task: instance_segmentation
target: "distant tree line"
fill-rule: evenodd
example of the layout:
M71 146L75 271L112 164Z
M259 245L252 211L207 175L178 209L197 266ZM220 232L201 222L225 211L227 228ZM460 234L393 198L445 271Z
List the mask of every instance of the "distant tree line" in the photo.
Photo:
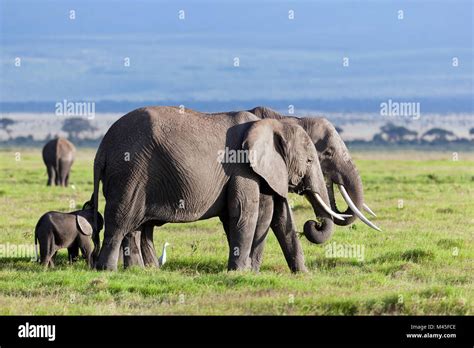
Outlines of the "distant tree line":
M102 136L93 138L93 133L99 129L91 124L89 120L81 117L71 117L64 120L62 124L61 130L67 134L67 138L77 145L94 146L100 142ZM56 137L58 135L48 134L44 140L35 140L32 135L24 136L20 136L13 138L11 135L12 131L11 127L17 122L10 118L0 118L0 129L7 133L8 137L7 143L15 145L29 145L34 146L43 144L43 143Z
M380 128L380 132L374 135L372 141L376 143L381 143L385 142L392 143L421 143L442 144L450 142L465 141L470 141L466 139L459 138L451 131L438 127L432 128L420 135L415 131L402 126L397 126L392 123L388 123L381 127ZM471 139L474 132L474 128L470 128L470 132Z
M402 145L441 145L449 143L474 143L474 127L469 130L470 139L459 138L451 131L436 127L429 130L420 135L415 131L402 126L396 125L390 122L380 127L380 131L374 135L371 141L356 140L348 143L359 143L381 145L389 145L393 144ZM64 119L61 129L74 144L81 146L96 146L100 141L102 136L93 138L94 132L98 130L88 119L77 117L73 117ZM5 143L13 145L39 146L47 140L53 139L56 135L50 134L43 140L35 140L32 135L16 137L12 139L12 126L17 122L10 118L0 118L0 130L4 131L7 135L8 139ZM340 127L336 126L337 132L341 134L344 130Z
M470 139L462 138L458 137L451 131L436 127L429 130L419 135L417 131L411 130L403 126L398 126L390 122L380 127L380 131L373 136L371 143L380 144L410 144L414 145L421 144L427 144L438 145L449 143L470 142L474 142L474 127L469 130ZM337 132L342 134L343 130L340 127L336 127Z

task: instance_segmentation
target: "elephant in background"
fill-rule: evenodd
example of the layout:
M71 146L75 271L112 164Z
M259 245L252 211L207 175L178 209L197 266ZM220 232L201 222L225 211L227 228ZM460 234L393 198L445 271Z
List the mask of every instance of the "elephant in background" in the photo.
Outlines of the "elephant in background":
M72 143L64 138L60 137L47 142L42 151L43 160L47 169L48 179L47 184L48 186L55 185L68 187L70 171L75 158L76 149Z
M104 239L99 253L100 238L98 232L94 234L96 265L98 269L116 270L120 247L125 236L140 231L142 236L150 236L154 227L170 222L190 222L218 216L223 223L229 242L228 270L239 270L250 268L250 255L256 229L268 230L270 224L276 235L290 269L294 271L306 271L303 253L288 200L288 191L307 196L320 223L310 220L304 224L305 235L311 240L330 237L334 226L333 216L338 214L331 211L329 197L315 148L308 135L299 125L281 122L277 120L261 120L249 112L234 112L210 115L172 107L147 107L130 112L114 123L103 138L94 160L94 207L98 207L99 181L103 182L103 193L106 199ZM242 161L233 161L220 158L223 151L237 153L243 150L248 159ZM146 253L154 250L152 243L141 243ZM267 209L259 211L259 204L263 198Z

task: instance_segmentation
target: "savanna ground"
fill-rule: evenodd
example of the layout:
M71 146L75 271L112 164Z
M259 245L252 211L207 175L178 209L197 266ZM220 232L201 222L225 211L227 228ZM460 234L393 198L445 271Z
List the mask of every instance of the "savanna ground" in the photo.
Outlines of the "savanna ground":
M364 182L366 201L379 217L371 219L382 228L384 232L375 232L359 221L350 227L337 227L330 243L364 247L363 260L341 257L327 257L325 245L313 245L301 237L309 274L291 274L274 235L270 232L260 274L226 272L228 248L220 222L216 219L187 224L171 224L155 229L155 245L159 253L164 242L169 241L168 261L162 269L122 269L117 272L99 272L88 269L83 261L69 266L64 249L58 256L55 269L48 271L26 258L14 258L4 254L0 258L0 314L291 314L317 315L390 314L473 314L474 233L474 153L458 153L459 161L453 161L453 153L390 152L354 152L354 157ZM71 188L46 188L46 174L39 149L5 149L0 152L0 245L32 244L35 224L43 213L50 210L71 211L70 204L76 203L79 208L90 197L92 190L92 163L95 150L80 149L71 176ZM292 196L298 229L302 229L304 221L314 217L310 205L298 196ZM105 202L101 195L101 212Z

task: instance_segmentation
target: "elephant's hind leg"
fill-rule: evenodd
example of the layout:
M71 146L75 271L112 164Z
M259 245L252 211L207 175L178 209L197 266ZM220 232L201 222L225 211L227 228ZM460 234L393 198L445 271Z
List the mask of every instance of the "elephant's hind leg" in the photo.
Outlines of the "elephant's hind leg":
M54 173L54 182L56 186L60 186L60 173L58 167L54 166L56 167L53 167Z
M123 227L110 222L105 224L104 238L96 266L97 269L102 270L117 270L117 266L119 255L120 248L124 237L128 231L128 230Z
M134 231L126 234L122 242L123 252L123 262L124 268L129 268L127 267L133 266L144 267L143 257L142 257L140 245L141 231Z
M65 186L68 187L69 183L69 172L66 176L65 181Z
M156 255L156 252L153 241L153 232L154 226L146 224L141 227L141 249L143 260L145 266L154 266L159 267L158 259Z
M85 237L81 237L80 244L79 242L79 247L83 256L86 260L88 266L92 268L93 264L92 259L93 247L88 237L83 236Z
M124 217L119 219L112 217L107 218L107 206L106 211L104 238L97 262L96 267L97 269L102 270L116 271L119 256L122 243L123 240L129 231L134 231L139 228L131 228L122 222L128 220ZM125 254L124 256L124 263L125 261Z
M66 187L68 186L69 180L69 175L72 164L72 162L68 161L59 161L60 182L60 185Z
M53 234L45 236L44 233L42 236L41 233L38 237L39 241L40 257L40 262L44 267L48 267L52 264L54 267L54 263L52 263L52 260L57 250L55 247L54 243L54 239L53 239L52 235Z
M51 186L55 183L56 177L54 167L52 165L48 165L47 168L47 173L48 177L47 186Z

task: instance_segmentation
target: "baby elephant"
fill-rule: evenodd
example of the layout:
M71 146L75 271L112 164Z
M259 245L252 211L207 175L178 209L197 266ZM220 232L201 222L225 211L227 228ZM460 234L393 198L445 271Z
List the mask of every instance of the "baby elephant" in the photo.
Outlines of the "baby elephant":
M69 261L73 261L78 255L79 248L83 256L92 268L92 254L93 248L91 242L91 237L93 233L94 219L94 210L86 203L82 210L66 213L52 211L45 214L39 219L35 229L35 249L37 254L37 245L39 240L40 256L40 263L45 266L54 267L54 263L53 259L59 249L64 248L68 248ZM103 217L98 212L98 229L101 230L103 226Z

